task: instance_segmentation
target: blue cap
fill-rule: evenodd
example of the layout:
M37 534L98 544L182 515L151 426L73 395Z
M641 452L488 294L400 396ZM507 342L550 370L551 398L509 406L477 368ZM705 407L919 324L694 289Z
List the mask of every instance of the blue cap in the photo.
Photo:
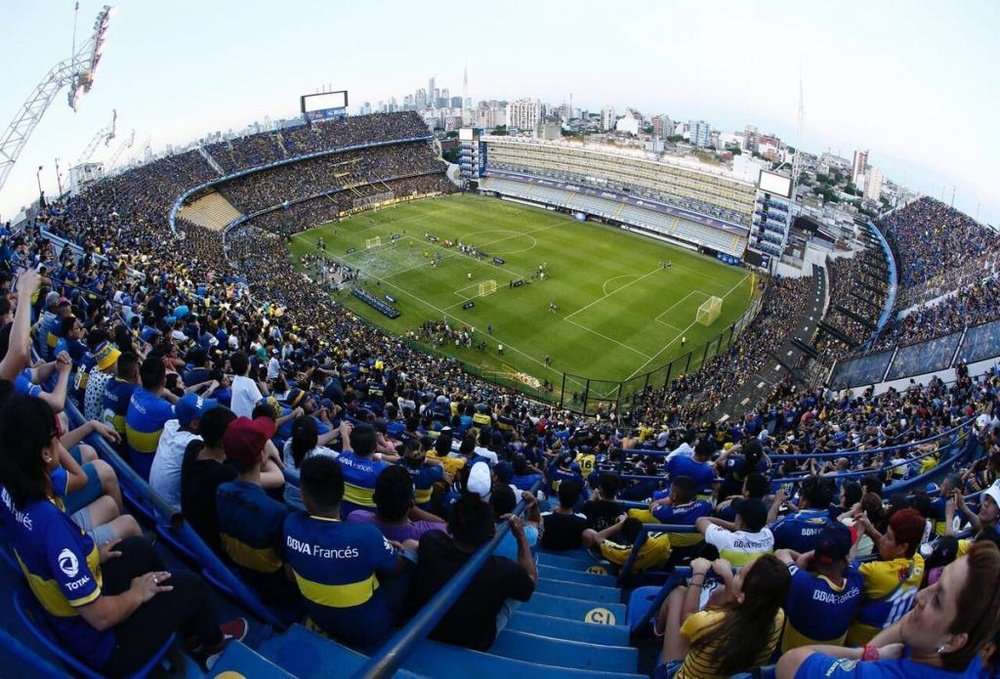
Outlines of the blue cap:
M189 393L180 399L174 407L175 414L179 422L182 426L186 426L196 419L200 419L205 412L218 406L218 400L204 398L194 393Z

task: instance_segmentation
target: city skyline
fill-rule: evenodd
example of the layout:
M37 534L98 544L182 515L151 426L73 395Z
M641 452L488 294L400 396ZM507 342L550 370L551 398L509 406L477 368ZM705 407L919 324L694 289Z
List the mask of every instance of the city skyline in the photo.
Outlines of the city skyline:
M292 3L292 8L260 3L252 13L236 2L156 6L125 0L118 7L96 83L74 116L60 93L23 152L0 198L2 219L37 196L36 169L48 194L55 192L54 158L58 155L63 174L117 108L119 132L112 149L135 128L138 146L148 137L154 151L187 143L217 130L240 129L255 121L296 115L299 95L329 84L350 91L350 110L427 86L429 77L458 97L467 65L472 105L483 99L536 99L558 106L573 96L573 107L596 112L611 104L620 115L629 106L648 116L665 113L675 120L707 120L714 129L730 131L753 125L795 146L800 72L806 112L801 147L816 154L828 150L846 158L865 148L886 177L949 203L954 185L956 206L993 225L1000 221L1000 189L991 181L992 161L1000 146L989 134L989 111L995 108L996 88L976 69L997 61L1000 50L987 36L1000 10L984 1L947 9L927 3L847 4L835 14L780 1L749 9L733 2L679 3L643 8L642 16L596 15L597 4L574 3L572 14L560 2L530 13L469 8L445 16L396 2L370 7L334 8L314 3ZM54 63L69 54L72 36L72 6L54 10L18 0L0 9L6 25L17 28L2 49L7 62L18 64L0 74L5 105L0 107L0 124L7 125L25 97ZM100 3L82 1L77 26L77 43L85 39ZM101 146L97 159L111 154ZM972 133L960 141L958 129Z

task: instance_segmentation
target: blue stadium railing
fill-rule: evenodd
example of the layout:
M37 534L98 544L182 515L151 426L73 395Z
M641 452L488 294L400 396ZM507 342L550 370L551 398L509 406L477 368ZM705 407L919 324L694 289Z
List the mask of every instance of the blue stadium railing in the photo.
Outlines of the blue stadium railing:
M500 543L510 530L509 523L500 525L492 539L478 550L450 581L414 616L412 620L371 656L369 660L352 676L356 678L377 679L392 676L402 665L405 660L432 631L469 585ZM528 506L522 499L512 513L521 517ZM535 494L542 483L538 482L532 487L531 492Z

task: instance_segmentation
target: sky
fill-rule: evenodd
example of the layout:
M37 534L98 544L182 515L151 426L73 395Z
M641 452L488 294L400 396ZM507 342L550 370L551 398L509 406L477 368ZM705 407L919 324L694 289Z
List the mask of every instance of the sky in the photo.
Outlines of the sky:
M471 99L538 98L558 105L572 97L575 108L633 107L646 114L665 113L675 120L703 119L725 132L753 124L796 145L800 79L805 113L800 145L810 152L832 151L850 159L854 149L869 149L869 160L890 178L950 203L987 223L1000 224L1000 174L996 170L1000 139L995 128L1000 101L999 3L992 0L947 3L918 0L848 0L836 3L733 0L661 0L618 4L588 0L478 3L471 6L399 1L120 0L94 87L74 114L61 91L33 133L0 194L0 219L5 220L37 196L37 176L48 195L57 192L55 157L64 175L117 108L118 138L92 158L105 161L135 129L136 149L148 139L156 153L170 144L183 145L216 130L240 129L257 120L289 117L298 113L298 96L328 86L349 91L351 113L363 102L403 96L425 86L430 75L454 97L461 94L463 68L468 67ZM6 127L49 68L73 52L74 0L2 0L1 7L0 125ZM87 39L102 2L80 0L75 44Z

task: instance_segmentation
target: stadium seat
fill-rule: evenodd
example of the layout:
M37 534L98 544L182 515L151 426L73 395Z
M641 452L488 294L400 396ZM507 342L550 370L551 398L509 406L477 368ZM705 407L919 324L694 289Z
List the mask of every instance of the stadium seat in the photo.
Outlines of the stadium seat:
M627 608L627 625L630 630L634 630L638 621L646 615L656 599L661 589L659 586L643 586L633 590L629 597Z
M78 674L88 679L103 679L103 675L88 667L65 650L56 639L45 620L45 616L30 591L23 587L15 589L13 601L16 614L24 625L43 646L64 664ZM135 679L140 679L147 676L157 668L174 642L175 636L171 635L159 651L136 672L129 676Z

